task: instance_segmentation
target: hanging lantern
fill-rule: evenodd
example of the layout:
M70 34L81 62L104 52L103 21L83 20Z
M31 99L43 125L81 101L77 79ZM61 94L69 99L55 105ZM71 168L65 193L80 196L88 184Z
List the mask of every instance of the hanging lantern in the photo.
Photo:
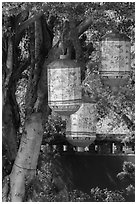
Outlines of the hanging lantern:
M130 40L125 34L121 34L110 32L112 33L107 34L102 38L101 45L101 59L100 74L103 84L106 85L110 86L113 91L117 91L119 87L124 85L127 83L131 67L130 69L130 65L131 65L130 59L131 45Z
M71 115L70 116L66 121L66 138L71 145L78 147L83 148L83 149L93 143L96 137L96 104L89 101L83 101L81 105L81 106L77 112Z
M72 114L78 110L81 104L81 97L82 99L81 90L81 69L79 65L77 64L75 60L73 60L67 59L65 55L61 55L59 60L52 62L48 67L48 103L51 108L53 110L61 115L68 115Z

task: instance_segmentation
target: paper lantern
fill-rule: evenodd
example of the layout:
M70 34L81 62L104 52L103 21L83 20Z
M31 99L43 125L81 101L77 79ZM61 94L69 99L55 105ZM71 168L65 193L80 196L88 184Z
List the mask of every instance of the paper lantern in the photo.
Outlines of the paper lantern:
M113 91L117 91L119 87L124 85L127 83L130 72L131 67L130 69L131 62L130 58L131 48L130 38L129 38L124 34L115 33L111 32L112 33L107 34L102 38L101 43L101 48L100 46L101 52L101 56L100 60L101 64L100 69L99 68L101 78L104 85L106 85L110 86Z
M48 65L48 103L51 109L52 109L56 112L61 115L68 115L72 114L78 110L81 104L82 95L81 90L81 69L77 62L74 60L66 59L65 55L61 55L59 60L57 60Z
M66 121L66 138L71 145L78 147L83 147L83 148L87 147L94 142L94 141L96 137L96 105L95 103L85 102L83 101L81 106L77 112L71 115L70 116Z

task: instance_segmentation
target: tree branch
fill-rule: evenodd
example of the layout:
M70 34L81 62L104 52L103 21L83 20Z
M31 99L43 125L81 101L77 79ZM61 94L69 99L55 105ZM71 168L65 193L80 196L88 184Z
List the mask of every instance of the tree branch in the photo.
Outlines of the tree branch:
M83 23L79 23L81 24L78 26L78 32L79 36L88 29L90 25L91 25L93 21L93 17L90 17L85 20L81 22Z
M19 34L32 23L42 16L45 12L47 8L48 7L44 5L41 9L41 12L33 16L25 21L20 25L18 29L17 34Z

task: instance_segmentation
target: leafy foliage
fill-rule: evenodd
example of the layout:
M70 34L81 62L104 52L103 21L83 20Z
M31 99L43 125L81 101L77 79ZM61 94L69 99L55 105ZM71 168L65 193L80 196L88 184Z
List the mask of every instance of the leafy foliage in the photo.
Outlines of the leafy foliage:
M124 193L124 195L127 201L134 201L135 199L135 165L131 162L126 162L126 160L123 164L123 171L118 174L117 176L121 182L123 187Z
M88 194L83 192L79 190L74 190L71 192L69 192L69 202L87 202L92 201L90 195L88 195Z
M124 197L123 197L121 192L117 191L109 191L107 188L102 190L100 188L96 187L95 189L91 189L91 195L93 198L94 202L125 202L125 201Z

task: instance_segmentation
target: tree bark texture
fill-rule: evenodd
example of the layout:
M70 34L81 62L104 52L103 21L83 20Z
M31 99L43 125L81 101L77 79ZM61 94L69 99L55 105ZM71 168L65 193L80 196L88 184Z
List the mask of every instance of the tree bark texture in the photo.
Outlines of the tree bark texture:
M29 184L29 183L35 174L36 170L37 162L40 150L40 148L42 140L43 133L42 122L42 118L40 113L35 113L31 115L31 116L25 123L25 128L24 133L22 137L21 142L16 159L10 176L11 202L22 202L25 192L25 185Z

